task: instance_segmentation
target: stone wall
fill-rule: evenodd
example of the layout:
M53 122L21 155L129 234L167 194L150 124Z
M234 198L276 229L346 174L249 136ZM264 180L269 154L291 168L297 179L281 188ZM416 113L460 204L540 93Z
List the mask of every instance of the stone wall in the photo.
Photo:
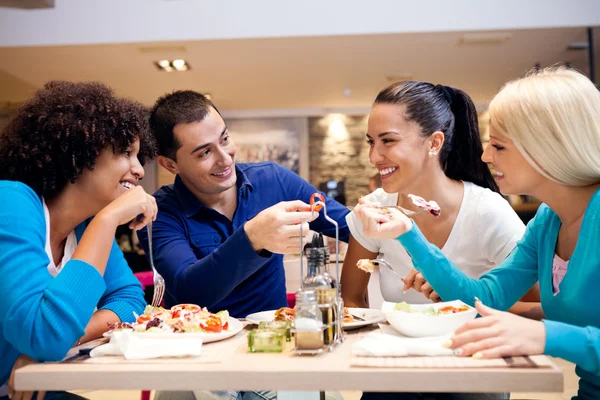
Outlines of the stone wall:
M369 147L366 142L367 120L366 116L352 116L337 114L332 114L322 117L309 118L309 157L310 167L309 174L311 183L318 187L320 183L331 180L344 181L346 200L347 205L355 205L359 197L369 193L369 178L378 171L370 164L368 156Z

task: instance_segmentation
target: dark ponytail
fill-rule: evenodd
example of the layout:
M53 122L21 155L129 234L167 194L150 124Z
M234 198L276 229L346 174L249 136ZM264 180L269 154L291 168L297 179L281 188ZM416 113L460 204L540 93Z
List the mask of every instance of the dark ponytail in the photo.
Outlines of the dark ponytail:
M394 84L381 91L375 100L375 104L395 104L404 105L406 109L405 116L407 120L416 122L421 128L424 135L429 136L437 131L443 132L445 136L444 143L439 156L441 166L448 178L459 181L469 181L479 186L499 192L498 186L494 180L488 167L481 159L483 151L476 109L470 97L464 92L450 87L423 82L406 81Z

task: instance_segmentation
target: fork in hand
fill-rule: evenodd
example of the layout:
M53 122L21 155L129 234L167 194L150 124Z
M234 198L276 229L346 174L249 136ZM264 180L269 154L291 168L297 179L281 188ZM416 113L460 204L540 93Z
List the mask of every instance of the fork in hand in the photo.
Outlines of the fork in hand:
M154 290L152 305L154 307L159 307L162 303L164 295L165 289L165 280L158 272L155 268L153 260L152 239L152 221L150 221L147 226L148 240L149 258L151 267L153 272Z
M383 266L387 268L390 271L397 276L403 281L404 281L404 277L394 270L390 263L386 261L383 257L384 257L384 255L380 253L377 257L376 259L368 260L370 261L375 265L379 266Z
M417 211L410 210L396 205L384 206L386 205L369 205L368 207L380 209L386 209L393 208L397 209L406 215L406 216L411 217L422 213L428 210L424 209L421 209ZM352 206L345 207L349 210L352 210L356 207Z

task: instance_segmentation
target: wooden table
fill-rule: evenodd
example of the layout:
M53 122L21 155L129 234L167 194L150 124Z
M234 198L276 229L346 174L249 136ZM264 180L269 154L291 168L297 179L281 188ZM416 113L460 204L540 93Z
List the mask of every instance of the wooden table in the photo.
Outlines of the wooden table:
M301 390L306 391L345 390L414 392L563 392L563 373L552 361L549 368L377 368L359 368L349 366L352 343L375 328L364 328L347 333L345 342L332 352L313 357L294 356L289 353L273 354L247 354L247 329L229 340L203 345L207 354L219 354L221 358L219 362L205 363L194 363L170 360L158 361L95 363L62 363L30 365L16 371L16 390L265 390Z

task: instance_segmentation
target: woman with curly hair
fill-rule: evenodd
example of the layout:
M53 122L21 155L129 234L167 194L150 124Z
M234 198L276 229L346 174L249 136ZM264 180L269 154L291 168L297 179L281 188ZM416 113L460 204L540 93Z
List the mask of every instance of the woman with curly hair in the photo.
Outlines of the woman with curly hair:
M8 382L13 368L34 361L54 361L62 359L72 346L100 337L110 323L131 322L135 313L143 313L145 303L141 286L130 270L114 238L116 227L127 222L132 229L140 229L155 218L157 210L155 200L136 184L144 175L142 164L146 158L154 156L155 146L149 133L146 108L141 104L114 96L110 88L100 83L49 82L19 110L0 136L0 274L2 281L0 299L0 386ZM32 394L12 393L13 398L28 397Z

